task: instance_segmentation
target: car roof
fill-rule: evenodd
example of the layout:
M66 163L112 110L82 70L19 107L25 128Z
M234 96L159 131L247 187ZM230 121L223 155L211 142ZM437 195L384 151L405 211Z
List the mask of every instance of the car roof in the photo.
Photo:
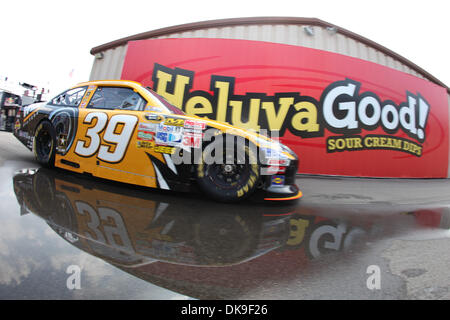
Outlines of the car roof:
M85 86L93 85L97 86L101 85L110 86L129 86L134 87L138 86L139 87L143 87L141 83L135 81L127 80L97 80L93 81L89 81L80 83L72 87L75 88Z

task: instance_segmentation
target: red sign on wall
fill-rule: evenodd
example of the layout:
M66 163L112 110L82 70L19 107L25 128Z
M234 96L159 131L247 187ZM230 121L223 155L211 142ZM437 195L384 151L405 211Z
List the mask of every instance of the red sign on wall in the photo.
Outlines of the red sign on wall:
M387 177L447 177L449 144L448 131L448 105L446 89L408 74L370 62L330 52L302 47L255 41L220 39L156 39L129 42L121 79L135 80L150 87L186 113L230 123L237 126L258 131L265 129L279 133L281 141L296 152L300 160L299 173L352 176Z

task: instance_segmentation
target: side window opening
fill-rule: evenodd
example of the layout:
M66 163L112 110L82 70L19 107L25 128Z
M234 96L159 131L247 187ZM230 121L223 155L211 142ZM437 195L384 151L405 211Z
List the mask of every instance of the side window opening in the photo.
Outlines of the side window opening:
M141 97L137 92L130 88L120 87L98 87L91 100L87 107L88 108L107 109L138 110L143 110L146 104L146 100Z
M78 87L80 88L76 88L68 90L59 95L51 100L50 104L53 105L59 106L78 107L87 89L87 87Z

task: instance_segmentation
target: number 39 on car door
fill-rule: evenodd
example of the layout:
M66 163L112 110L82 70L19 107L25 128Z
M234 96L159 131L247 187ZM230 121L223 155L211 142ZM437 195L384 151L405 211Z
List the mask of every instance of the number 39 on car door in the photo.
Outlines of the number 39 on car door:
M122 161L128 148L134 130L138 121L138 117L134 115L118 114L112 115L108 121L108 114L102 112L92 112L87 114L83 121L83 125L88 127L84 138L80 138L76 141L75 152L78 156L85 157L90 157L94 156L103 161L111 163L117 163Z

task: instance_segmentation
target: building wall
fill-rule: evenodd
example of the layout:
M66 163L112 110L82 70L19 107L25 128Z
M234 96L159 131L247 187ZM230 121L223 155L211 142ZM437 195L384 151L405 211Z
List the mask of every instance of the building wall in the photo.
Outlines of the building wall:
M393 57L386 54L370 46L338 32L334 33L321 26L308 26L313 29L314 35L308 35L304 29L308 25L295 25L283 24L269 25L266 24L262 25L251 25L231 26L208 28L162 35L154 38L160 39L169 38L204 38L237 39L262 41L301 46L342 54L369 61L401 71L423 79L425 77ZM126 44L113 49L109 49L103 52L104 56L103 59L95 59L89 80L112 79L116 79L120 78L121 71L127 48Z
M446 88L449 108L450 110L450 98L449 89L428 73L404 58L381 46L367 39L361 37L341 28L315 20L307 21L299 24L297 19L288 19L284 22L279 19L273 19L274 23L263 22L259 24L243 18L242 20L206 23L193 23L191 30L188 25L171 27L137 35L115 41L111 43L94 48L91 53L96 55L89 80L112 79L121 79L122 71L128 48L128 41L151 39L159 39L182 38L186 39L201 38L250 40L284 44L322 50L371 62L402 72L406 73L418 78L430 81ZM450 177L450 170L447 170L447 177ZM450 169L450 153L448 159ZM96 57L101 54L101 58Z

